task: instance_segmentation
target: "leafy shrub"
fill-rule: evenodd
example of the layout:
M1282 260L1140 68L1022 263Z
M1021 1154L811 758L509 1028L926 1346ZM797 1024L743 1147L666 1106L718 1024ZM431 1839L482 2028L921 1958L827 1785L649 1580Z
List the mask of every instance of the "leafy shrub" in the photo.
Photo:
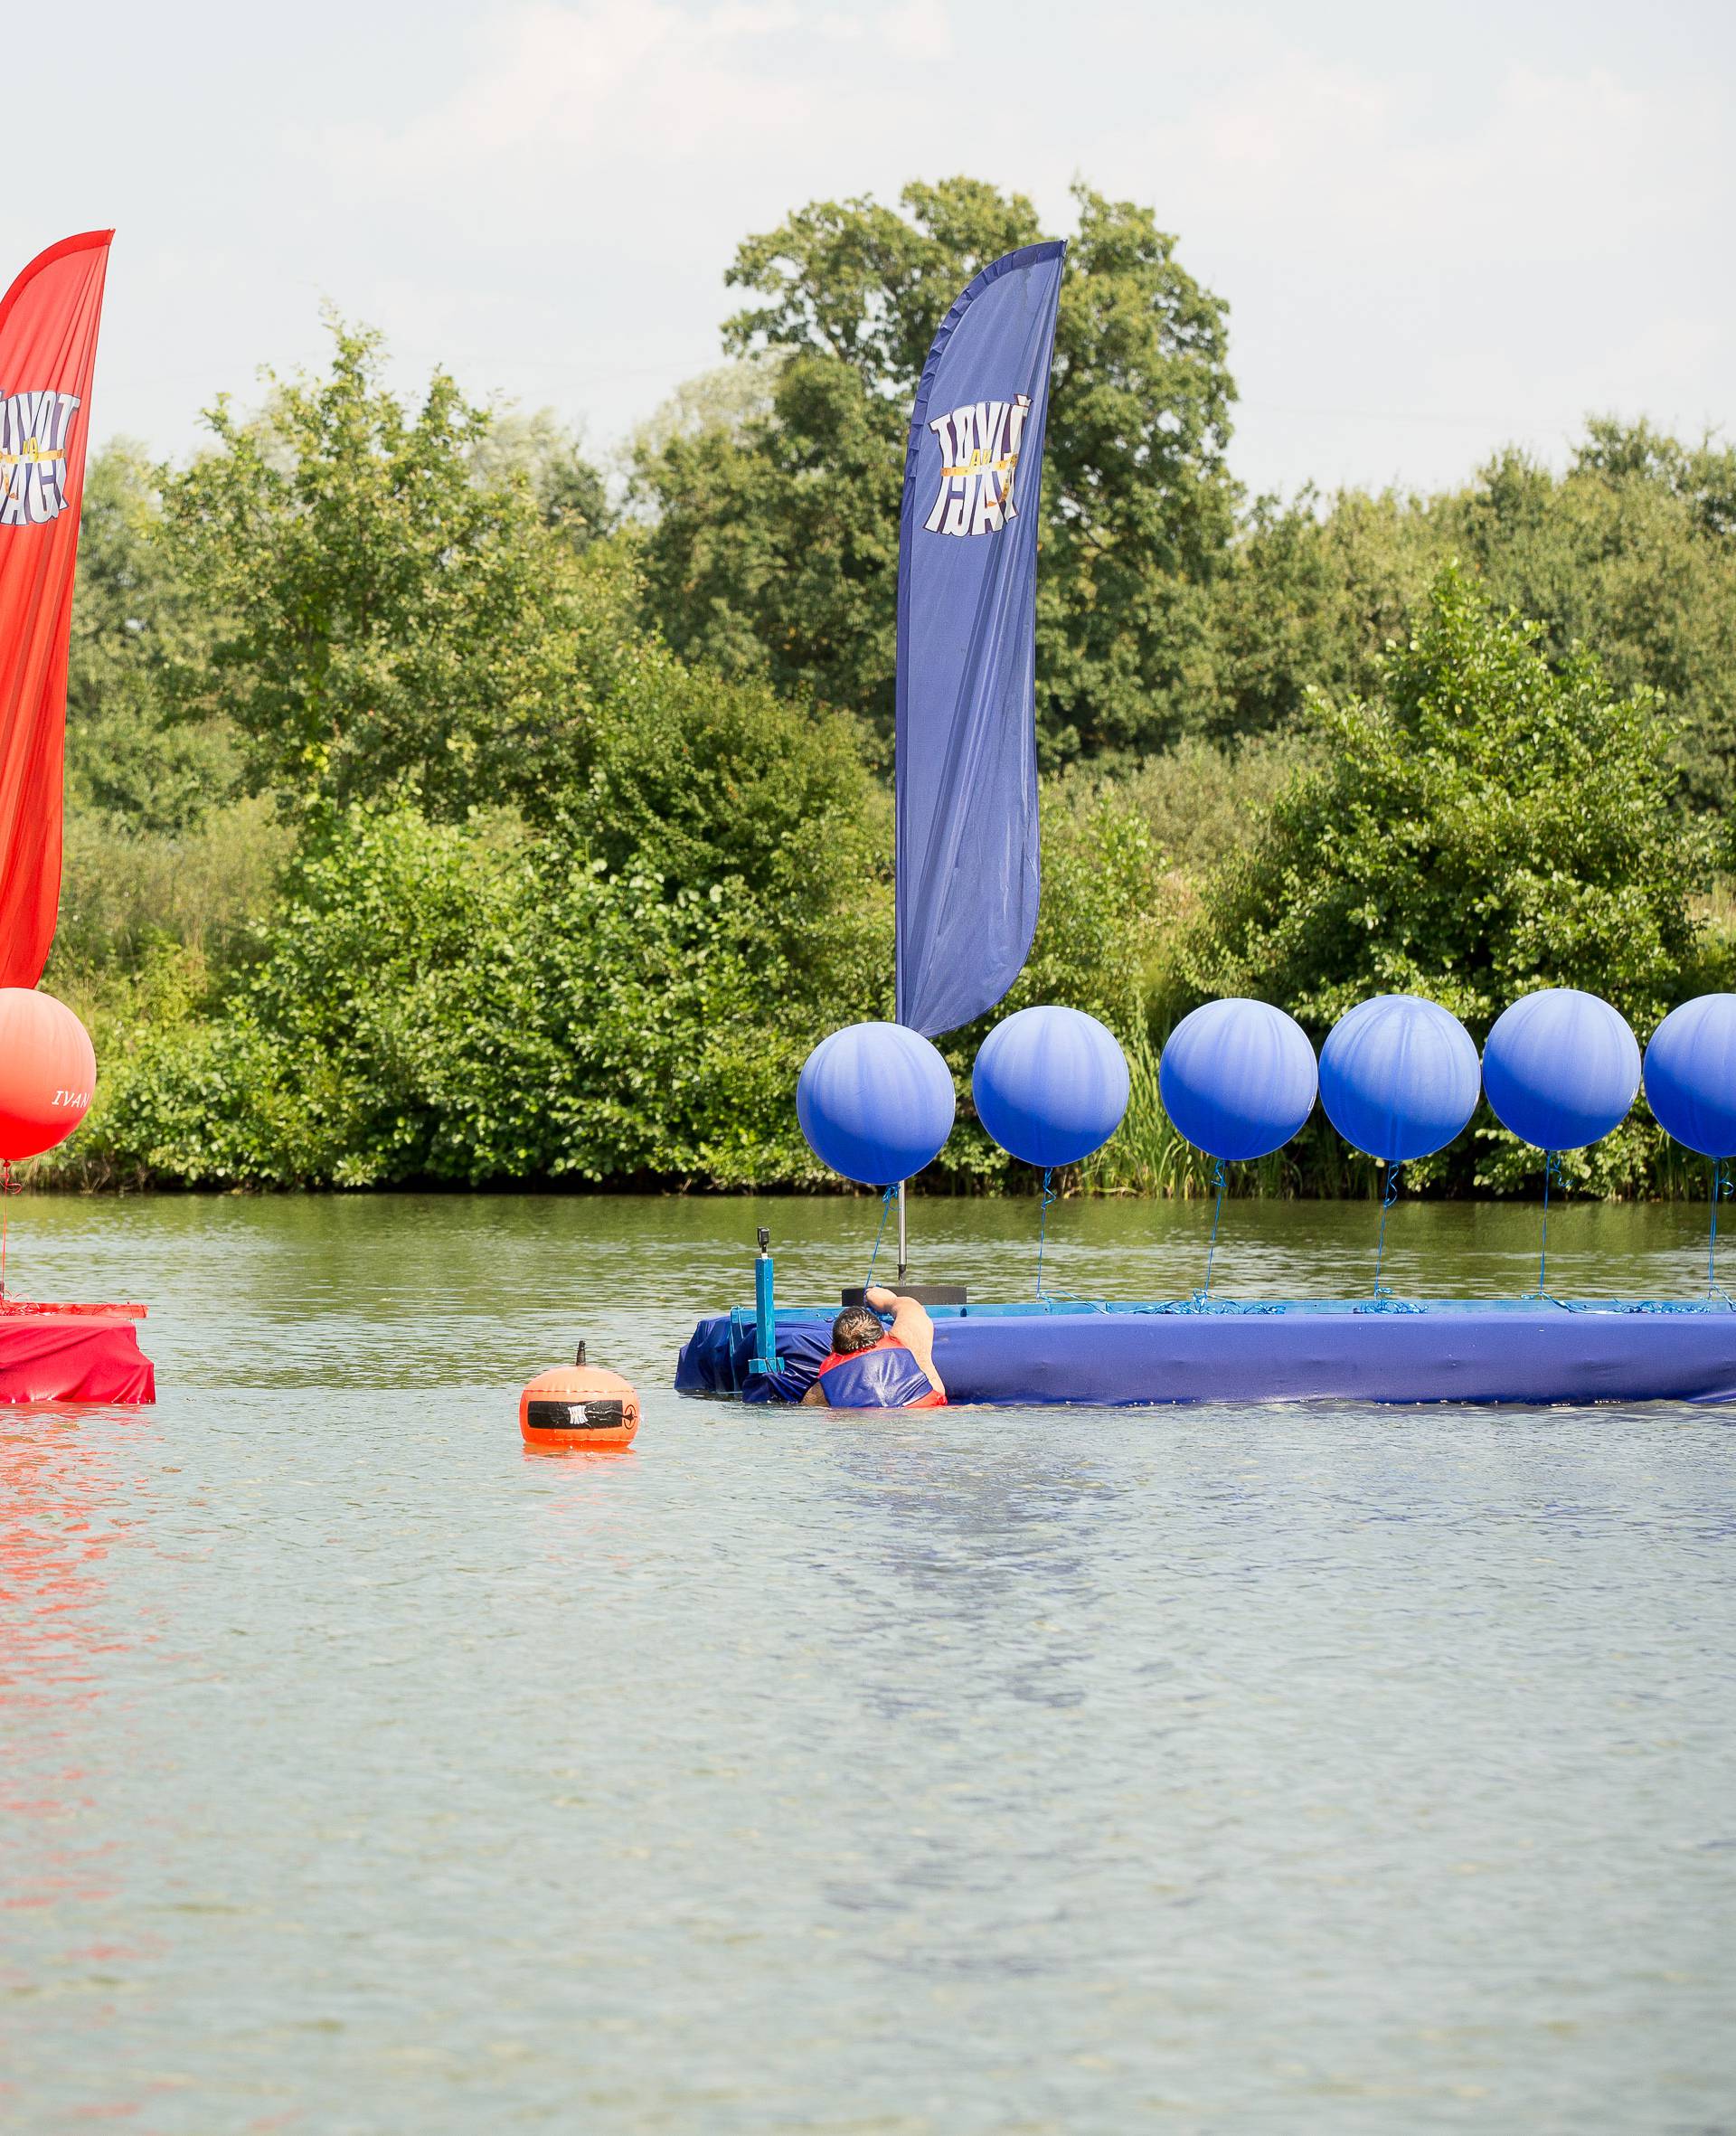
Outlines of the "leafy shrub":
M417 802L448 819L512 797L525 776L580 747L594 691L636 647L617 552L599 543L580 558L557 505L547 516L526 473L507 455L489 477L490 411L466 402L451 377L437 372L414 411L382 383L379 337L334 323L334 362L327 376L275 380L265 411L244 420L223 397L207 415L217 445L165 484L162 539L211 626L170 666L174 695L186 715L225 718L242 737L250 784L293 805Z
M1697 950L1687 899L1711 872L1707 840L1675 809L1671 729L1646 695L1614 698L1593 658L1580 652L1555 668L1538 647L1538 629L1497 615L1454 566L1439 574L1416 636L1387 658L1381 700L1316 706L1319 732L1331 754L1282 792L1254 843L1220 873L1182 962L1195 995L1254 994L1288 1007L1317 1040L1354 1002L1382 990L1426 993L1460 1016L1479 1041L1503 1007L1541 985L1577 985L1609 997L1645 1036L1680 994ZM1609 1190L1637 1185L1648 1159L1651 1130L1638 1118L1571 1167ZM1510 1184L1538 1162L1493 1127L1485 1131L1479 1181Z
M858 1012L831 991L864 969L870 933L891 931L864 906L835 907L835 871L857 857L847 809L834 827L837 844L781 866L774 853L757 888L739 872L684 882L640 846L625 849L618 868L579 837L532 834L510 813L439 825L408 808L375 814L355 808L322 827L293 860L256 969L213 1003L202 959L179 951L180 992L136 990L102 1020L105 1068L99 1105L61 1166L61 1176L273 1186L528 1179L812 1182L819 1171L797 1133L790 1097L800 1062L819 1030ZM700 847L673 846L691 864Z

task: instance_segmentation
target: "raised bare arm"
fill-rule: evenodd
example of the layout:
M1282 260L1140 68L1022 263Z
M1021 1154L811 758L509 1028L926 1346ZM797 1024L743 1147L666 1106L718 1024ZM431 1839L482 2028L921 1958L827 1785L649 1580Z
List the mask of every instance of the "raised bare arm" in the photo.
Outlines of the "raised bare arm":
M933 1358L933 1324L928 1311L916 1300L882 1287L870 1286L864 1293L866 1302L874 1311L892 1313L892 1335L908 1347L937 1392L944 1395L946 1390Z

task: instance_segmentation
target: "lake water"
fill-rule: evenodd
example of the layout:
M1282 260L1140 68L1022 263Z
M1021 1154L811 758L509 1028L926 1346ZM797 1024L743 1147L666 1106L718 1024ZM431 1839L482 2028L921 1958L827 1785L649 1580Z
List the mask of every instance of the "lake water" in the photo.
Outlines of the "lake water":
M700 1312L749 1300L753 1224L773 1226L784 1300L820 1301L862 1274L877 1211L868 1201L451 1198L14 1202L11 1278L35 1295L147 1298L161 1399L153 1411L0 1416L0 2128L165 2132L826 2131L1712 2131L1736 2127L1735 1418L1718 1412L1240 1409L932 1413L889 1420L678 1401L668 1390L676 1348ZM1173 1296L1198 1281L1201 1208L1070 1204L1052 1214L1051 1279L1076 1291ZM1552 1222L1552 1281L1565 1290L1688 1293L1705 1278L1701 1207L1565 1209ZM1374 1208L1231 1205L1217 1271L1230 1291L1329 1293L1369 1281ZM1389 1276L1412 1290L1512 1294L1533 1281L1536 1210L1400 1205ZM631 1453L551 1459L522 1450L515 1394L580 1337L645 1391L646 1421ZM916 1272L1004 1297L1029 1293L1034 1205L912 1204Z

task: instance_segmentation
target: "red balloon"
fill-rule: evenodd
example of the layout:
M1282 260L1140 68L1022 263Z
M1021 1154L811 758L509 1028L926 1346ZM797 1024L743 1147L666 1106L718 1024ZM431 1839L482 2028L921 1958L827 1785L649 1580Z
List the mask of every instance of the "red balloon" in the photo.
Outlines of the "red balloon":
M39 1154L61 1143L80 1125L91 1101L96 1073L95 1054L89 1034L74 1013L56 998L33 989L0 988L0 1159L14 1161Z

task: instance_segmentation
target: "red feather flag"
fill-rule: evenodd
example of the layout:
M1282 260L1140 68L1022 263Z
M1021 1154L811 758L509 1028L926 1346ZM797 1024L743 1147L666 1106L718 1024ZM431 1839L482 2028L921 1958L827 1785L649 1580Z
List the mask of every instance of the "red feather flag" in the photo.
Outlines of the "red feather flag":
M46 962L57 920L61 863L63 745L71 614L98 327L112 231L66 238L32 260L0 301L0 987L34 988Z

